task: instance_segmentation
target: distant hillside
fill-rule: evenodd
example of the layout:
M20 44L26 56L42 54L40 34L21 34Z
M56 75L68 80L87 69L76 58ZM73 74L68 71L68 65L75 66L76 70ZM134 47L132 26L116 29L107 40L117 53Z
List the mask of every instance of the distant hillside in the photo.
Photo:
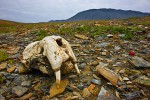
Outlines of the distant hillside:
M134 17L137 17L150 16L150 13L145 13L137 11L127 10L120 10L112 9L108 9L102 8L104 9L92 9L84 11L78 13L72 17L66 20L69 21L84 20L98 20L113 19L122 19Z

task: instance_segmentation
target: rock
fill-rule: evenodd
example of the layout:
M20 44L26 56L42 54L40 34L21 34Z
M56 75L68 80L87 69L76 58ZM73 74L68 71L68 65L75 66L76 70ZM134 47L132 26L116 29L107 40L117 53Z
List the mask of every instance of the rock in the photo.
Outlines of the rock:
M102 56L106 56L107 54L107 52L102 52L101 54Z
M5 96L4 98L0 93L0 100L5 100Z
M10 87L2 86L0 90L0 94L2 94L10 91L12 89Z
M16 86L12 88L12 93L17 95L19 97L25 94L28 90L26 87Z
M81 83L77 86L80 90L83 90L84 89L84 85L85 84Z
M81 63L79 66L79 68L83 69L86 65L86 63Z
M14 67L7 68L7 72L11 73L11 72L15 70L16 66L12 66Z
M57 83L53 83L53 84L50 89L49 94L50 92L50 96L51 98L59 94L63 93L66 87L69 82L68 80L63 80L60 82L59 89L56 84Z
M120 34L117 36L121 37L125 37L125 34Z
M26 68L22 65L18 65L20 66L17 68L19 73L23 73L26 72Z
M21 84L21 86L31 86L31 80L27 80L29 81L23 81Z
M69 99L73 100L77 100L79 97L77 96L73 96Z
M17 99L18 100L18 99L21 100L27 100L33 96L33 93L29 93Z
M17 75L19 76L15 77L14 81L13 79L14 84L18 85L22 85L20 84L24 81L27 81L28 79L29 78L25 75Z
M7 53L10 54L14 54L18 53L18 52L20 48L21 47L16 46L18 47L8 47L7 49Z
M138 68L150 68L150 63L142 58L135 56L136 57L132 57L131 60L129 58L129 62Z
M103 76L108 80L114 85L118 85L118 82L122 80L119 79L119 75L118 75L113 71L103 66L105 66L106 65L101 62L100 62L98 66L96 68L97 72Z
M103 42L99 44L95 44L96 47L101 47L99 48L104 47L105 47L111 44L107 42Z
M108 34L107 36L108 38L112 38L114 36L112 34Z
M92 93L94 92L95 85L93 84L91 84L88 88L89 92Z
M82 96L85 98L90 96L91 94L88 89L89 88L84 88L82 92Z
M80 39L84 39L84 40L89 38L84 35L82 35L76 34L75 37Z
M125 81L129 81L129 78L127 77L123 77L124 82Z
M101 80L93 79L92 78L91 82L97 85L101 85Z
M82 97L81 96L78 92L73 92L73 95L78 97Z
M114 49L116 51L118 51L122 49L118 46L115 46Z
M98 95L98 96L97 100L104 100L101 98L105 97L108 97L109 96L109 92L103 87L101 87L101 89Z
M150 79L137 79L135 82L142 85L150 87Z
M6 68L7 66L7 64L8 63L4 62L0 64L0 70L2 70Z
M141 92L139 91L134 92L129 94L122 94L122 96L125 96L126 100L132 100L137 98L141 96Z

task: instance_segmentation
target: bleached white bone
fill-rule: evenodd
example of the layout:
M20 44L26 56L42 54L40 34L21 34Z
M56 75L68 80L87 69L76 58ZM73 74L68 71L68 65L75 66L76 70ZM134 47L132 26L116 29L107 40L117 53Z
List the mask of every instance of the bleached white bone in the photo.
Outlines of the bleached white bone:
M59 36L48 36L46 37L40 41L37 41L32 43L27 46L23 52L23 63L25 63L29 62L33 59L36 58L41 55L41 53L48 58L49 61L53 70L55 71L56 79L56 83L58 83L59 85L61 78L61 73L60 68L62 64L63 63L69 60L73 63L76 70L79 75L80 72L77 65L77 60L73 52L69 43L63 38Z

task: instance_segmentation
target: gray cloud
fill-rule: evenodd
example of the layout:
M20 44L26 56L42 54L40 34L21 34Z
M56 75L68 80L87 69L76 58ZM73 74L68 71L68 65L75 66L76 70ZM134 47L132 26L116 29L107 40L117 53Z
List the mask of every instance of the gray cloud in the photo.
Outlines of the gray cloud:
M26 22L37 22L53 20L66 19L72 16L81 11L89 9L110 8L120 9L129 10L133 10L145 12L150 12L150 5L149 0L1 0L0 3L0 19L13 20L13 21Z

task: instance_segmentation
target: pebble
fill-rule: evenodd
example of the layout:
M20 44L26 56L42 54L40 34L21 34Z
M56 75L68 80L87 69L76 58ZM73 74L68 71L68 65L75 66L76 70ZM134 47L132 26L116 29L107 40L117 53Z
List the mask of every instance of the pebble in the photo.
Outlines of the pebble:
M17 95L19 97L25 94L28 90L26 87L18 86L16 86L12 88L12 93Z

